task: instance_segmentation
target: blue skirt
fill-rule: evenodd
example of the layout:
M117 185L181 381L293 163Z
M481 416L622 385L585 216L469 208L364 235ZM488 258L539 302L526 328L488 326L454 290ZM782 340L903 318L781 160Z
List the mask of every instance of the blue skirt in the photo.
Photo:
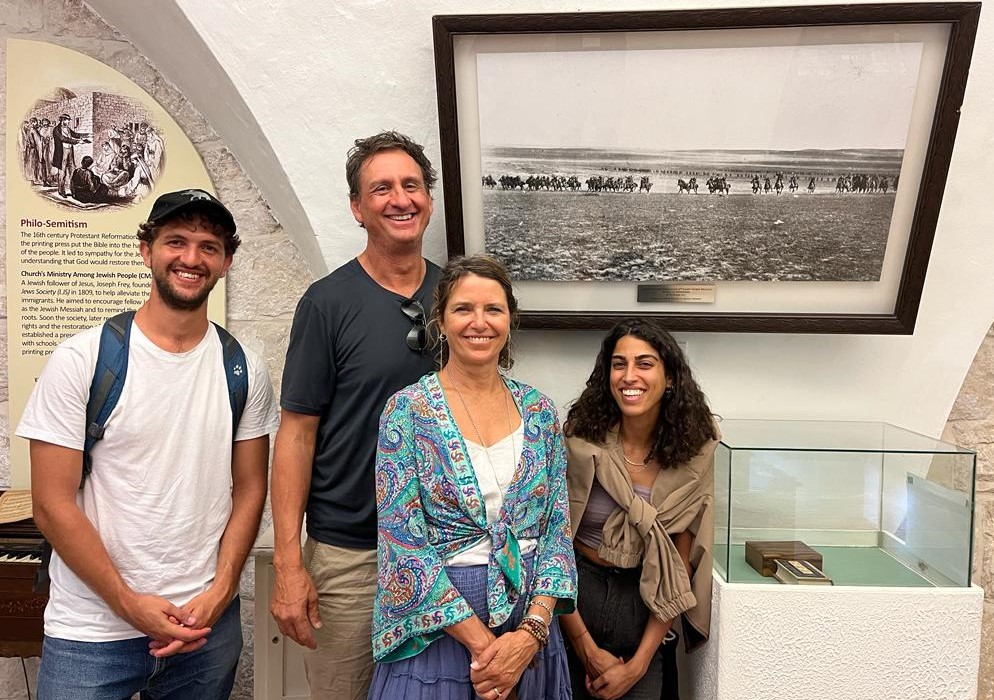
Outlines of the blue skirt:
M376 664L368 700L476 700L469 674L471 660L468 650L447 633L414 657L394 662ZM517 687L519 700L570 700L572 696L568 664L558 621L552 620L549 643L537 653L535 663L525 670ZM451 582L486 625L489 620L486 598L487 566L446 567L446 572ZM493 630L496 636L515 629L527 610L528 600L522 595L510 617L504 624ZM531 579L531 556L526 556L527 581Z

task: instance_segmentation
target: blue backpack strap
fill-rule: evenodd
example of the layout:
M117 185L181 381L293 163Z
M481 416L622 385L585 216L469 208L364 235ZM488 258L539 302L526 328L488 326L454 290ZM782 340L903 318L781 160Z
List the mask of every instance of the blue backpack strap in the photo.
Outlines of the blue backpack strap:
M90 453L96 442L103 438L105 424L121 396L128 368L128 352L131 328L135 312L127 311L108 319L102 327L96 366L90 388L86 412L86 425L83 455L83 468L80 488L92 470Z
M248 391L248 384L247 361L243 349L237 340L221 326L215 323L216 328L222 344L224 365L232 417L232 440L234 440L247 401Z

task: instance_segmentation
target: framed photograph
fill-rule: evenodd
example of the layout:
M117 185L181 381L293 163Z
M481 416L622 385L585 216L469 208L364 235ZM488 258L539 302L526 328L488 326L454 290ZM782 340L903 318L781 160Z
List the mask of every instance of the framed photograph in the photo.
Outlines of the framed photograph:
M981 3L915 3L646 12L434 16L433 24L448 254L488 253L501 260L512 273L527 328L606 328L624 315L658 316L670 330L772 332L909 334L913 332L955 137Z

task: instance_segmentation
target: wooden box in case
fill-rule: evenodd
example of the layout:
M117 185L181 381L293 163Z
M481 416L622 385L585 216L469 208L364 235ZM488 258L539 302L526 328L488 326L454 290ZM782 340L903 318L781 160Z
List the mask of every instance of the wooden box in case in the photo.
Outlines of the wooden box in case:
M768 577L773 576L777 569L776 559L789 559L809 562L821 570L823 566L822 555L818 552L800 541L745 541L745 554L747 563L762 575Z

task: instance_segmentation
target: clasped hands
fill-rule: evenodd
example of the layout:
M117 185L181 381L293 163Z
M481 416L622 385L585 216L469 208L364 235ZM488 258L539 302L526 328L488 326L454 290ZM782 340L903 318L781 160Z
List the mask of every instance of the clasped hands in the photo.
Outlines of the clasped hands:
M149 643L150 655L161 659L175 654L196 651L205 645L213 623L217 620L231 601L231 597L213 588L209 588L179 608L161 596L145 594L134 594L122 602L120 616L151 639Z
M470 679L477 695L484 700L494 700L506 696L509 690L515 688L525 670L532 661L539 649L539 643L528 631L518 630L505 633L498 637L493 637L488 645L481 651L473 656L473 660L470 666Z
M605 650L598 647L588 653L585 663L587 673L585 681L587 692L593 697L603 700L615 700L624 696L646 673L647 666L641 663L634 657L626 662L622 657L616 656Z

